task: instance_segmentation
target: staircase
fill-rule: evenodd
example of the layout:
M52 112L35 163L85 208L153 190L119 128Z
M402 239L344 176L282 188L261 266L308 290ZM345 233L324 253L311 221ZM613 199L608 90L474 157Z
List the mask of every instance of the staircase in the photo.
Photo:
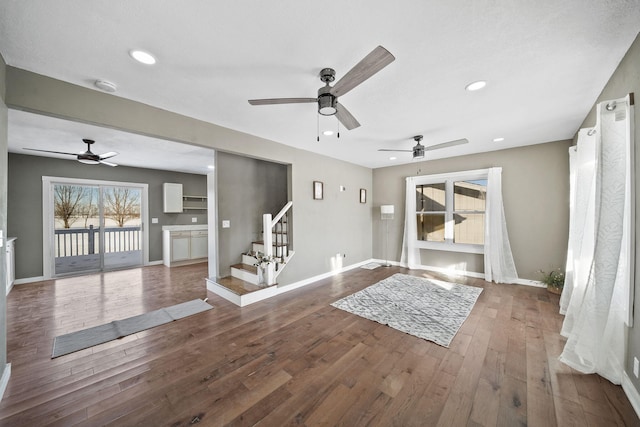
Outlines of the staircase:
M276 278L283 270L294 254L291 249L290 240L289 218L292 202L290 202L272 219L272 214L264 214L262 240L251 242L250 250L242 254L240 263L231 266L231 278L218 279L217 283L240 295L257 290L276 285ZM269 263L263 263L263 268L257 267L258 259L269 260Z

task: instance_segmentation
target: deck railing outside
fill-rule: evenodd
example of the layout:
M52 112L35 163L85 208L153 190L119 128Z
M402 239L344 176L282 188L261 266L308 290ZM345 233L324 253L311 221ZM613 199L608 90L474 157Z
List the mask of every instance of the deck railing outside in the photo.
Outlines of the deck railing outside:
M63 257L89 255L99 253L100 249L100 227L89 226L88 228L56 229L54 245L55 249L55 257ZM141 250L141 226L130 226L128 227L108 227L104 229L104 252L109 253Z

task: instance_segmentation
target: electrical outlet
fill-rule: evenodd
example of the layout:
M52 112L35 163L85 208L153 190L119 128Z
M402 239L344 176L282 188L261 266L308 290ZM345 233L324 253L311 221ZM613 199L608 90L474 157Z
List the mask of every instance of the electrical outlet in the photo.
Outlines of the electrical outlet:
M192 217L192 223L197 223L197 217Z
M152 218L152 224L157 224L159 222L158 219L159 218Z
M638 378L640 365L639 361L637 357L634 357L633 372L635 377Z

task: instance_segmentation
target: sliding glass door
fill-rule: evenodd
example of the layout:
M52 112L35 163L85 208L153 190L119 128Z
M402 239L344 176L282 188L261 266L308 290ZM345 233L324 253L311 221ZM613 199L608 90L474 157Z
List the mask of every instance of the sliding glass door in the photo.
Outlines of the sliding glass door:
M143 205L144 187L133 184L121 185L95 184L79 182L50 182L51 211L53 218L51 255L54 276L127 268L143 265Z

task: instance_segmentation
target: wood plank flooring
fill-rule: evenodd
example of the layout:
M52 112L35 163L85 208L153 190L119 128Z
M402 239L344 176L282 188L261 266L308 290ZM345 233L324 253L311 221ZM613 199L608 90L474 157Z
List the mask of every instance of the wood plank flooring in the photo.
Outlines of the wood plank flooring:
M478 279L455 278L398 268L356 269L241 309L205 289L206 264L171 268L157 266L16 286L7 298L8 360L12 365L12 375L0 407L0 426L194 426L285 426L290 425L323 426L640 426L640 422L622 390L596 375L581 375L557 361L564 341L558 333L563 318L558 313L558 296L534 287L491 284ZM484 289L470 315L448 349L331 307L330 303L398 272L464 283ZM60 358L50 359L54 336L206 296L215 309Z

